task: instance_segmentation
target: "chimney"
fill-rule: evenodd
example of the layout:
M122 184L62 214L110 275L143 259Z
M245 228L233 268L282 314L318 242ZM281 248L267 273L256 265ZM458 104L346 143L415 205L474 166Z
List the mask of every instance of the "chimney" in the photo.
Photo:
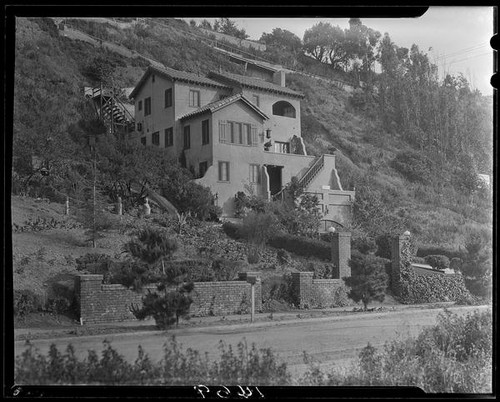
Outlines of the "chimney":
M274 83L283 87L285 87L285 72L282 70L277 70L273 75L273 81Z

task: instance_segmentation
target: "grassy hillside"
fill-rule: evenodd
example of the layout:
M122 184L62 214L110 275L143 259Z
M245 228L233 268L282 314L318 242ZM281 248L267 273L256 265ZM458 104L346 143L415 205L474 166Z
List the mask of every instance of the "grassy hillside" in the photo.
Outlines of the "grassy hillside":
M377 112L373 102L367 102L326 82L296 74L287 75L287 86L306 94L301 106L303 135L308 154L336 153L338 170L344 189L356 189L358 202L354 209L358 218L352 229L355 235L375 235L386 232L399 233L408 229L414 234L421 245L441 246L456 249L463 244L466 234L472 230L491 231L491 201L480 194L467 196L445 180L453 167L447 166L432 184L409 180L393 163L397 155L410 153L412 149L405 138L383 130L377 120ZM18 18L16 22L16 53L14 114L14 150L16 170L40 150L38 145L57 137L62 145L68 142L67 127L82 118L83 87L95 84L93 72L97 62L107 66L113 73L114 85L121 87L134 86L150 63L143 59L125 56L82 41L70 39L60 35L53 21L47 18ZM202 74L220 69L242 74L241 66L229 62L227 58L189 35L199 31L180 20L159 19L154 23L118 27L112 24L94 21L68 20L68 26L86 32L94 37L111 42L177 69ZM58 228L48 237L49 232L16 233L14 239L14 253L16 264L23 259L35 264L40 248L46 248L62 270L71 268L70 258L88 251L77 228ZM55 219L64 220L58 205L24 206L16 201L13 205L14 223L23 224L28 210L32 217L56 214ZM16 287L23 288L28 282L40 285L50 276L50 263L43 258L44 270L27 270L16 277ZM124 237L117 233L109 237L109 243L102 252L115 252ZM59 147L51 150L64 154L64 150ZM33 277L35 271L44 277Z

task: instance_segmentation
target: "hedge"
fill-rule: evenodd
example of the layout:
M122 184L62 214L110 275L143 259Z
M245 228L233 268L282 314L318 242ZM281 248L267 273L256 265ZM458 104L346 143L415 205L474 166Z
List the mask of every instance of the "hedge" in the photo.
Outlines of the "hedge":
M442 255L448 257L450 260L454 258L459 258L463 259L464 257L463 253L452 249L440 247L426 246L419 246L416 255L418 257L425 257L431 255Z
M425 259L426 263L433 267L432 268L440 270L443 270L450 267L450 260L447 256L441 255L429 255L425 257Z
M279 249L283 249L298 255L306 257L315 257L324 260L331 261L331 246L323 241L286 234L282 234L272 237L268 242L268 244L273 247Z

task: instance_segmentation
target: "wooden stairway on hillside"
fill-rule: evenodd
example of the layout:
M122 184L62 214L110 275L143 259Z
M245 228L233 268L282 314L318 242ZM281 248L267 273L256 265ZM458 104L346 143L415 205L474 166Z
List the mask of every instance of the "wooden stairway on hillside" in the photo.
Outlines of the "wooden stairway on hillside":
M107 123L110 130L112 132L118 131L128 133L132 132L135 128L135 120L132 114L133 106L131 105L126 106L119 98L121 91L114 88L114 89L98 87L85 87L84 90L85 97L93 102L96 112L103 121Z

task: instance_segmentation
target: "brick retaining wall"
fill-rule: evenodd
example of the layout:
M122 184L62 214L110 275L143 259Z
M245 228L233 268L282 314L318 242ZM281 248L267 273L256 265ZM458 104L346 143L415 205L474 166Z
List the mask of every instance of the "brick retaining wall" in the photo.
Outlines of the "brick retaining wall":
M292 274L292 286L295 297L295 304L301 308L325 308L338 306L338 302L340 297L339 292L346 287L342 279L313 279L314 272L297 272Z
M130 304L142 305L141 300L144 294L149 290L155 290L155 286L151 285L146 287L142 292L135 292L120 284L102 284L103 275L79 275L75 281L75 291L79 307L80 316L84 324L131 320L136 319L130 311ZM190 313L194 316L219 315L249 313L251 306L251 285L245 281L249 273L243 273L238 281L216 282L196 282L192 294L193 302ZM255 311L261 311L261 282L258 278L255 287Z

